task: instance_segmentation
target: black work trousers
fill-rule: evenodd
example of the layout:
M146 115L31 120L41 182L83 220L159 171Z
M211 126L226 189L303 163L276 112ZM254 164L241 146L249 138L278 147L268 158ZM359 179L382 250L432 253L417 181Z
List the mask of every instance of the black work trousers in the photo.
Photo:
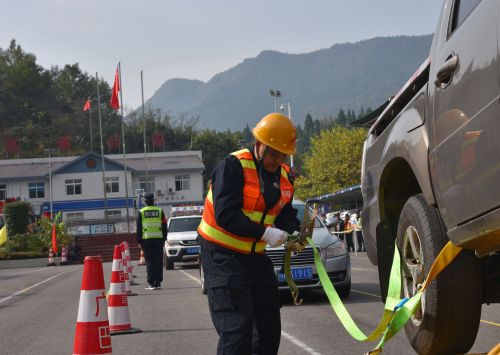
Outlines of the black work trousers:
M209 307L213 323L219 336L217 355L245 355L254 354L265 355L278 353L281 335L280 306L280 299L277 280L272 263L265 254L256 254L246 255L223 249L210 250L202 247L201 258L208 295Z
M146 239L148 240L143 240L142 245L144 253L146 263L147 279L148 284L152 286L159 286L163 280L163 253L164 241L161 239Z
M353 233L351 232L352 233L347 233L345 234L345 238L347 245L347 247L349 252L352 251L354 252L355 250L353 240Z

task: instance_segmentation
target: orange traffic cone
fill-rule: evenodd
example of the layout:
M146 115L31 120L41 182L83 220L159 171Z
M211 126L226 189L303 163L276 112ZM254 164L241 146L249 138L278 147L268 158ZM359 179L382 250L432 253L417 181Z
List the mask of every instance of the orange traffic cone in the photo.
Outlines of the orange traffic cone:
M49 250L48 262L47 266L55 266L56 264L55 260L55 256L51 247Z
M63 246L61 252L61 256L60 263L58 264L62 265L66 265L68 264L67 255L67 250L66 246Z
M141 247L140 253L140 257L139 261L137 265L144 265L146 264L145 261L144 253Z
M133 268L130 253L128 242L124 241L121 243L123 243L125 251L125 256L127 263L127 268L128 266L127 273L128 271L130 285L139 285L134 280L135 277L133 273Z
M112 352L108 315L106 310L107 306L104 285L102 261L100 256L87 256L84 261L84 265L78 313L74 343L74 347L73 354L111 354Z
M111 335L134 333L140 332L143 330L136 328L132 328L130 320L128 305L128 301L126 289L124 282L125 278L121 256L121 248L117 245L114 250L114 255L112 269L111 282L108 294L108 312Z
M119 246L119 247L121 251L121 258L123 267L123 271L125 276L125 283L126 291L128 296L136 296L137 294L138 293L133 293L130 286L130 279L128 271L128 266L127 261L125 255L125 248L122 242Z

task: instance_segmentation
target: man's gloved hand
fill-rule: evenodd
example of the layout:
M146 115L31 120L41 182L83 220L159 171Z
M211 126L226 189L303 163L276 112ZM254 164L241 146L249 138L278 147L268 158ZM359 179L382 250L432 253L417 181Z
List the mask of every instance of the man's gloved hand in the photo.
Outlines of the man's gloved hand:
M262 240L267 242L270 246L275 247L281 245L286 241L288 237L286 232L276 228L268 227L267 227L261 239Z

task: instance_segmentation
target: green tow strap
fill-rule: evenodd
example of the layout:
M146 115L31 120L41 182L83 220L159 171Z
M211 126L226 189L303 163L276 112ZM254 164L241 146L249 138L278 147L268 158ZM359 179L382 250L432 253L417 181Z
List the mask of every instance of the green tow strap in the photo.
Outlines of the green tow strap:
M315 264L319 278L332 307L334 311L344 327L351 336L359 341L375 341L381 337L377 347L368 354L377 354L381 352L385 342L395 335L407 322L420 306L420 302L422 294L426 287L458 254L462 249L455 246L449 242L439 254L434 262L424 283L417 293L409 299L405 298L401 300L401 284L400 257L397 245L395 248L389 283L389 287L382 317L377 327L370 335L366 336L355 323L340 299L321 261L320 255L316 247L310 238L306 238L309 245L311 245L314 251L314 258Z

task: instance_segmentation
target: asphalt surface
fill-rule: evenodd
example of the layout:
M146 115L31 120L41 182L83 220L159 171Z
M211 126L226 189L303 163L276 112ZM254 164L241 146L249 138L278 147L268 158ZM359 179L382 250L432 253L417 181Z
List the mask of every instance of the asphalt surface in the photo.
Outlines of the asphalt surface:
M78 307L82 270L82 265L0 270L0 354L72 354L73 343ZM143 329L143 333L116 336L112 336L112 346L114 354L215 354L217 336L210 319L206 297L201 294L197 267L190 265L176 266L176 270L164 272L163 290L145 291L145 266L138 266L134 269L139 285L131 288L139 295L128 298L132 326ZM357 342L348 335L331 309L328 301L321 291L310 291L303 294L305 304L294 307L287 292L282 294L282 334L280 354L364 354L376 344ZM344 302L352 316L362 330L368 333L376 326L382 311L382 304L378 295L379 291L377 272L362 252L356 257L352 255L352 293ZM484 305L479 333L471 353L485 353L500 341L500 304ZM387 343L383 354L413 354L403 330ZM104 274L108 288L111 271L111 263L104 263Z

